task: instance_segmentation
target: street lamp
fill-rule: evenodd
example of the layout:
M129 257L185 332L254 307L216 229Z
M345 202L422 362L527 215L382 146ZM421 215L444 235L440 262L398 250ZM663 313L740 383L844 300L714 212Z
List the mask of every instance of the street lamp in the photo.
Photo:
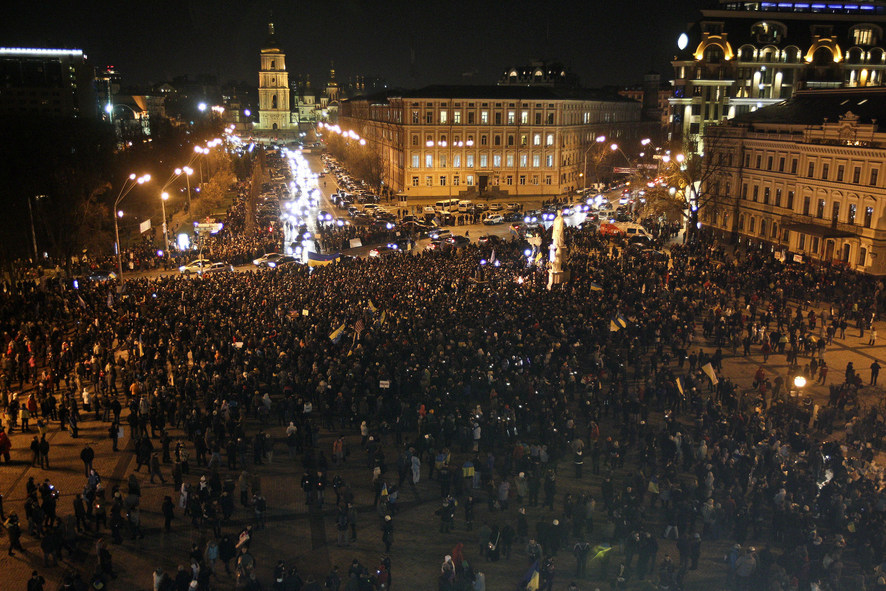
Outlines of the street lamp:
M169 193L164 190L161 194L161 202L163 219L162 228L163 234L164 236L165 252L169 252L169 246L167 228L166 214L165 209L165 203L169 198Z
M122 185L114 204L115 216L114 214L115 234L115 246L118 270L118 282L122 283L123 277L118 224L118 218L122 216L123 212L116 210L119 204L133 188L137 185L143 184L151 180L151 174L146 174L139 177L132 172L127 178Z
M177 176L181 176L183 173L186 177L187 191L188 207L188 211L190 211L191 201L191 194L189 182L189 178L191 174L193 174L194 170L188 166L185 166L180 168L176 168L174 172Z

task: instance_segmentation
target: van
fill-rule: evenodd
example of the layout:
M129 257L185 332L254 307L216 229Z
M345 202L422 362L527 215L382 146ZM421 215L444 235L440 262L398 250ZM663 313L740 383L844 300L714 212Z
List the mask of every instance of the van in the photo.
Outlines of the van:
M613 225L623 232L628 239L637 236L641 236L651 241L652 237L643 226L635 223L625 222L618 222Z
M472 211L473 205L472 201L468 200L462 200L457 203L458 212L463 213L467 213Z
M458 199L446 199L435 202L435 209L441 212L453 212L458 211L458 207L459 201Z
M422 211L424 215L435 215L436 211L434 206L427 205L423 207Z

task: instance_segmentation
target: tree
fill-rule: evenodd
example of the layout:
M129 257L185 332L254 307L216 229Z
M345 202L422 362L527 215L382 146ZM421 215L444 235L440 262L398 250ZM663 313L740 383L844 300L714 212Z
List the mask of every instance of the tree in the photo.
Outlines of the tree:
M673 154L662 157L660 166L655 178L642 180L639 184L646 184L645 192L646 204L643 210L650 215L656 214L682 218L686 225L687 236L690 241L694 239L698 231L699 211L703 208L720 208L723 196L719 189L721 179L726 178L725 156L717 147L716 138L706 139L707 152L703 155L693 154Z
M112 219L107 209L102 206L101 196L111 187L108 182L116 143L112 127L97 120L56 118L11 118L0 121L0 134L4 139L0 154L5 164L1 182L11 198L9 213L1 222L13 247L7 251L7 256L21 255L28 251L28 215L28 200L33 200L34 230L41 229L36 239L42 249L63 260L69 271L71 257L85 250L93 255L101 251L104 241L110 242L109 228Z

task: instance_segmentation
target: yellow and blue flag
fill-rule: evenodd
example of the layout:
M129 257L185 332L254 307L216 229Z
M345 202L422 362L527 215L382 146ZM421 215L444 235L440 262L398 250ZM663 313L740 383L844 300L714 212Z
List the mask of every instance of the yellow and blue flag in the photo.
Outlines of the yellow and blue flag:
M329 334L329 337L334 343L338 343L343 333L345 328L344 322L342 325Z
M339 259L341 253L329 254L321 254L312 252L308 252L308 265L312 267L327 265Z

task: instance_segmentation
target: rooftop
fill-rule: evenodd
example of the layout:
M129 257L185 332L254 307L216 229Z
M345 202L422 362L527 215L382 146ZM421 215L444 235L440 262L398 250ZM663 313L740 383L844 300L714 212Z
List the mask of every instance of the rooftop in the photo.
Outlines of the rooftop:
M388 89L378 93L355 97L349 100L366 100L370 102L387 102L392 98L413 99L445 99L468 100L472 99L483 100L590 100L620 102L636 102L613 92L595 89L573 88L558 88L546 86L526 86L510 85L506 86L490 85L433 85L418 89Z
M858 122L864 124L875 123L886 115L886 87L874 87L872 88L812 90L797 92L792 98L735 118L736 123L762 124L773 123L804 125L820 125L826 122L835 122L850 112L858 118Z

